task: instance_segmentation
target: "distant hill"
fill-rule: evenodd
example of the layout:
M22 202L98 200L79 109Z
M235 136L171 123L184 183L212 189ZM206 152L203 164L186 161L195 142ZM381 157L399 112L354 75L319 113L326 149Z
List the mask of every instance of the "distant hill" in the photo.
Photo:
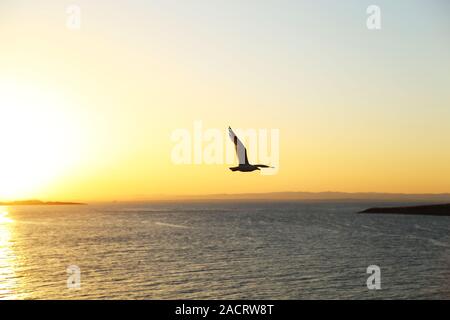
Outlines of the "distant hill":
M49 206L54 205L85 205L84 203L68 202L45 202L38 200L26 200L22 201L18 201L4 202L0 202L0 205L5 206L11 206L30 205L45 205Z
M231 200L240 200L244 201L248 200L267 201L369 201L392 202L418 202L439 203L450 203L450 193L434 194L413 194L391 193L351 193L326 191L328 192L281 192L259 193L224 194L190 195L180 195L176 196L166 195L161 195L149 198L144 196L134 200L137 201L156 201L160 200L179 201L183 201L187 200L198 201L207 200L205 201Z

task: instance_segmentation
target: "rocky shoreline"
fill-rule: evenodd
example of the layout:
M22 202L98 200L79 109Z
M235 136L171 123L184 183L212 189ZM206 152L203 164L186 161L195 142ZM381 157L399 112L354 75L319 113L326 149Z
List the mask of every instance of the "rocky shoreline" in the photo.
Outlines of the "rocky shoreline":
M450 204L436 204L434 205L422 205L414 206L392 207L376 207L370 208L357 213L364 214L395 214L418 215L422 215L445 216L450 216Z

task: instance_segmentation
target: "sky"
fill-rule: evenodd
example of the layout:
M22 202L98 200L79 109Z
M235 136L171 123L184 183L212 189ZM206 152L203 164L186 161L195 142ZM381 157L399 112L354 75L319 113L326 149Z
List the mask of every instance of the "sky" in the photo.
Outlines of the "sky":
M450 40L450 3L444 0L308 1L205 0L175 1L102 1L1 0L0 8L0 200L34 198L54 200L106 201L143 199L165 195L299 191L438 193L450 192ZM279 159L276 174L234 173L227 169L233 164L176 164L171 157L174 148L173 133L183 128L191 132L199 120L205 129L225 130L230 124L234 129L279 130ZM366 25L368 6L376 4L381 10L381 30L369 30ZM73 12L66 11L71 4L81 8L80 29L73 29L67 23ZM224 139L227 148L231 142Z

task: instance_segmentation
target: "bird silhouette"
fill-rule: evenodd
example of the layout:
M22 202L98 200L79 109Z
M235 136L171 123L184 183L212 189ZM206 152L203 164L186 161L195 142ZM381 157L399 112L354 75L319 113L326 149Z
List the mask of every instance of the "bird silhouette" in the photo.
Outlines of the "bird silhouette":
M251 172L256 170L260 170L260 168L274 168L267 165L259 164L253 165L249 163L246 148L230 127L229 128L229 135L235 146L235 148L239 162L239 166L228 168L232 171Z

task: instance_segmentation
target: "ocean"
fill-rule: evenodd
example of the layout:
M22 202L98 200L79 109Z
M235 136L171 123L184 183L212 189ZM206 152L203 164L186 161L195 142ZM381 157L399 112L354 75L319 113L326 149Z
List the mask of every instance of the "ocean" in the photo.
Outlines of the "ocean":
M450 217L390 215L357 215L358 211L375 205L374 203L288 202L246 202L179 203L94 205L82 206L19 206L0 209L4 213L0 219L0 298L5 299L446 299L450 298ZM367 273L367 268L372 265L379 266L381 290L369 290L366 283L371 274Z

